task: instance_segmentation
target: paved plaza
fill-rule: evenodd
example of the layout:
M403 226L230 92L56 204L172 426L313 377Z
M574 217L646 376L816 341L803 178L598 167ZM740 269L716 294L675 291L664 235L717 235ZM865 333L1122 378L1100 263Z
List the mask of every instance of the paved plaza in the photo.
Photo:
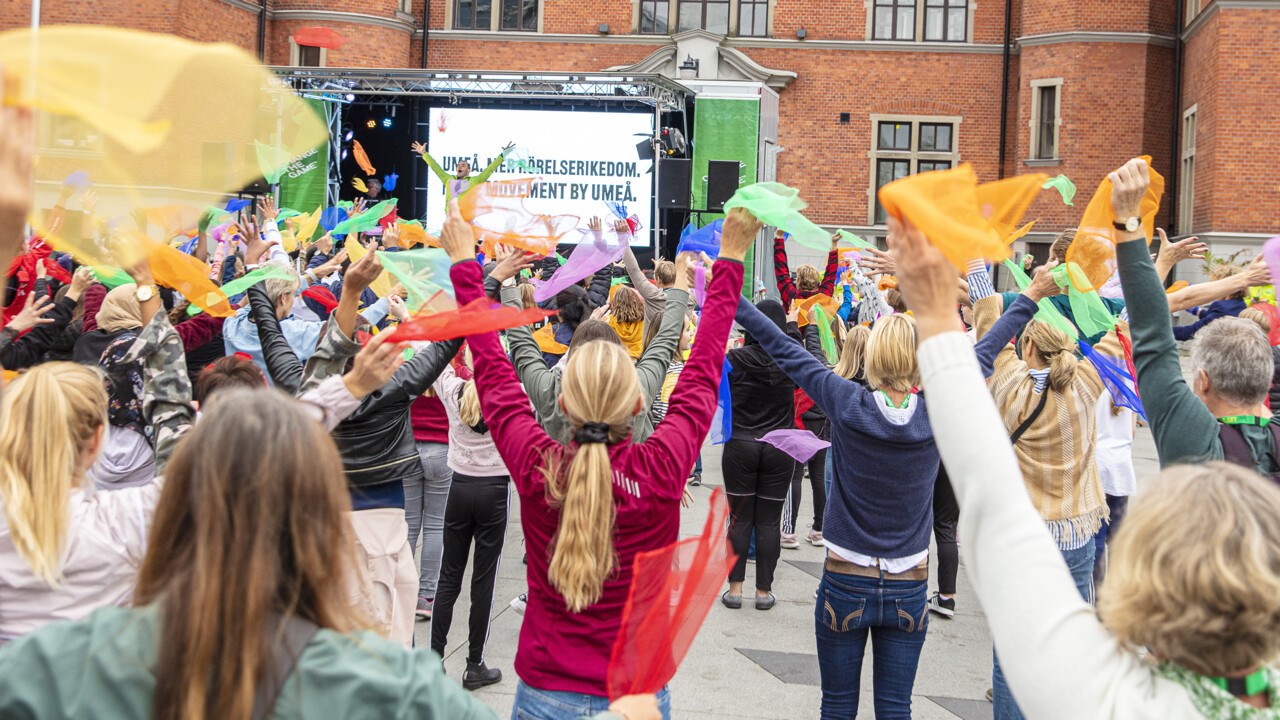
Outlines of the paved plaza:
M749 602L735 612L716 604L671 685L674 718L764 718L810 719L819 717L820 691L813 625L814 596L825 551L802 542L798 550L782 550L773 589L779 603L770 612L757 612ZM959 577L956 618L948 620L932 615L915 686L913 717L928 720L992 718L991 707L984 697L990 683L992 645L984 616L973 595L962 560ZM486 661L504 672L503 682L476 693L505 719L510 713L517 682L513 665L521 619L506 603L526 589L518 500L512 492L513 509L499 573ZM682 512L681 537L699 534L704 523L710 491L721 486L719 448L708 445L704 450L704 485L692 490L698 504ZM466 663L467 580L456 610L445 662L449 676L459 679ZM1158 469L1149 430L1139 427L1134 456L1140 480ZM872 718L870 647L863 673L860 717ZM808 485L805 481L800 527L802 533L812 516ZM417 625L417 645L428 646L428 623ZM753 583L753 565L747 565L747 588ZM930 578L930 592L936 589L936 579Z

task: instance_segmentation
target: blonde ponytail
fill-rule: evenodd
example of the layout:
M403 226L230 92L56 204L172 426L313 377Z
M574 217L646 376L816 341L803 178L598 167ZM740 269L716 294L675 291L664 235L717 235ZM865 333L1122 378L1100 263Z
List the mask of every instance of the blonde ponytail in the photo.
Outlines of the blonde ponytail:
M1062 392L1074 382L1078 361L1075 355L1075 344L1065 333L1043 322L1032 320L1024 332L1024 339L1031 342L1040 361L1049 368L1049 385L1053 390Z
M479 425L482 419L481 409L474 379L470 379L465 382L458 400L458 407L459 419L466 425L473 428Z
M546 459L541 470L546 479L549 504L560 509L558 529L551 550L548 578L572 612L580 612L600 600L604 583L617 567L612 534L616 514L612 494L613 478L608 446L627 437L635 410L641 401L638 379L630 356L616 343L593 340L573 350L564 373L561 397L577 443L576 450L560 450Z
M107 396L100 376L83 366L65 361L38 365L10 383L0 401L0 457L0 496L14 547L36 576L51 586L61 580L61 560L69 524L68 496L79 482L83 449L107 420Z

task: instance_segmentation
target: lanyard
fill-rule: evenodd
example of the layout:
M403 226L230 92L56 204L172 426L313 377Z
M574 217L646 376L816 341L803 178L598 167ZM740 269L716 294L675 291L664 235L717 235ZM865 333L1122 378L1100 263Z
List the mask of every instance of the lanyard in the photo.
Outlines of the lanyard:
M903 409L907 408L911 397L910 393L905 395L901 405L896 405L889 395L881 389L880 392L889 407L895 409Z
M1255 425L1261 427L1266 427L1270 422L1270 418L1263 418L1251 415L1235 415L1217 418L1220 423L1230 425Z
M1264 668L1256 671L1243 678L1227 678L1217 677L1208 679L1213 683L1224 690L1238 697L1255 695L1270 689L1266 670Z

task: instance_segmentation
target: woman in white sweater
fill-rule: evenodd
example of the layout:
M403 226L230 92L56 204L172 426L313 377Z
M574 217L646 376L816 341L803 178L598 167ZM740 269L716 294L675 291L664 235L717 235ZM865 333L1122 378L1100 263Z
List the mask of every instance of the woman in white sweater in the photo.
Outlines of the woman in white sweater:
M1267 667L1280 650L1280 491L1258 475L1223 463L1169 468L1137 495L1112 547L1111 569L1100 594L1100 618L1079 595L1056 546L1027 495L1006 432L954 309L955 270L919 231L891 222L890 244L897 256L899 285L916 318L919 335L918 355L936 439L961 507L961 542L970 578L983 605L1008 682L1028 718L1153 719L1200 718L1280 718L1280 674Z

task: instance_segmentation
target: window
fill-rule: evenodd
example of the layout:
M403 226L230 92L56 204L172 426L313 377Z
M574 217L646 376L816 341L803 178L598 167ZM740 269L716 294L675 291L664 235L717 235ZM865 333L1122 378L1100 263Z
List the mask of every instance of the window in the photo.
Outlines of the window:
M454 29L490 30L492 22L492 0L456 0L454 16Z
M1183 235L1192 231L1194 212L1196 132L1198 106L1194 106L1184 113L1181 142L1181 161L1178 206L1178 232Z
M904 40L911 41L915 39L915 26L916 0L875 0L873 22L874 27L872 38L879 40Z
M873 116L875 132L873 139L873 196L886 184L912 174L953 168L958 161L956 134L960 118L919 117L915 118L881 118ZM887 216L877 200L873 197L872 224L883 224Z
M664 35L669 33L668 17L671 3L667 0L641 0L638 32L642 34L657 34Z
M412 0L399 0L398 5L400 11L405 13L412 14Z
M1060 115L1062 79L1050 79L1031 82L1032 98L1032 115L1030 131L1031 147L1031 160L1054 160L1059 158Z
M304 67L323 67L321 55L322 48L309 46L299 46L298 51L298 59L297 66Z
M768 35L768 0L738 0L739 9L737 35L745 37L763 37Z
M925 11L924 38L927 41L964 42L967 38L967 28L968 0L925 0Z
M1189 24L1199 15L1201 10L1202 0L1184 0L1184 26Z
M729 31L730 4L729 0L679 0L678 31L683 32L689 30L700 29L717 34L726 35Z
M502 0L502 7L501 30L536 32L538 28L538 0Z

